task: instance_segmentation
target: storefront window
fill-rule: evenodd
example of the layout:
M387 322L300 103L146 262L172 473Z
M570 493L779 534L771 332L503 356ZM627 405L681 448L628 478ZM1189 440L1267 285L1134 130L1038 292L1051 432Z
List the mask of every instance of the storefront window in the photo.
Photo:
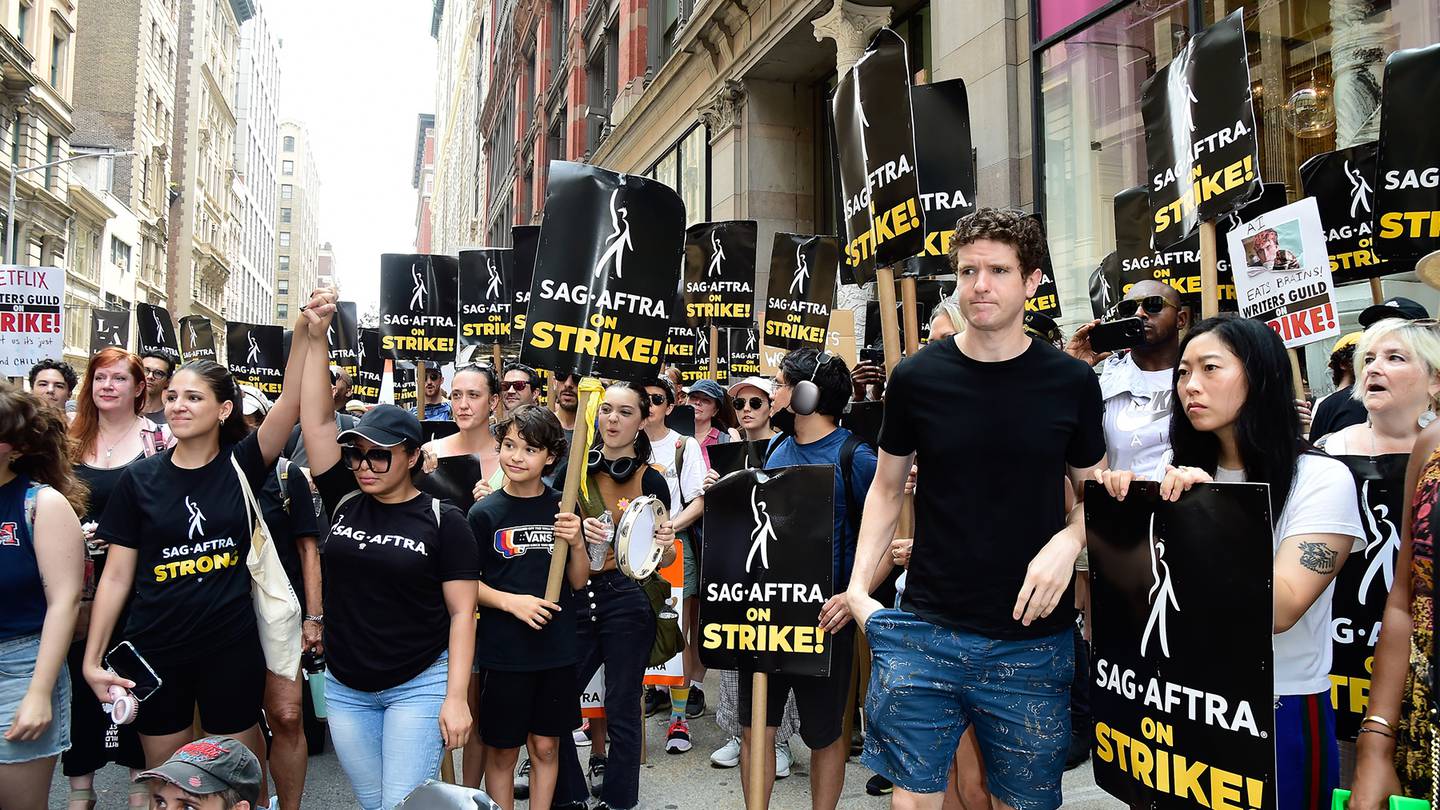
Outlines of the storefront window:
M708 201L708 145L707 130L702 126L696 126L685 136L680 145L680 191L685 205L687 226L707 220L709 216Z

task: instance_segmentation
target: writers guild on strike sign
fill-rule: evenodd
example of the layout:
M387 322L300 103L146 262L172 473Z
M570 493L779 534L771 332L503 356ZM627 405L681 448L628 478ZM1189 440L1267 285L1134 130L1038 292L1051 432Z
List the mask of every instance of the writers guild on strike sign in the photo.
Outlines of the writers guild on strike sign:
M1360 505L1365 547L1352 552L1336 578L1331 617L1332 644L1331 697L1336 714L1336 738L1354 741L1366 711L1373 667L1373 658L1386 601L1395 578L1403 510L1405 506L1404 483L1408 454L1387 454L1378 456L1338 455L1354 476Z
M227 365L238 382L254 386L272 400L280 393L284 374L284 330L282 326L251 324L233 321L227 323Z
M648 178L620 174L581 163L555 161L551 163L544 218L536 254L521 360L532 367L599 377L628 377L658 373L670 321L681 316L675 309L684 244L684 205L675 190Z
M838 260L838 246L834 237L783 233L774 234L762 340L764 346L773 349L824 348L827 336L831 306L833 300Z
M1227 234L1230 259L1242 316L1264 321L1279 334L1288 349L1339 335L1340 329L1328 254L1315 198L1305 198L1244 223Z
M1275 775L1271 577L1272 541L1267 484L1204 484L1195 487L1174 504L1160 500L1156 482L1134 482L1124 501L1116 501L1097 482L1086 482L1085 511L1091 573L1091 623L1094 661L1091 700L1095 740L1094 771L1098 786L1130 805L1160 808L1226 807L1263 809L1275 807Z
M486 248L459 251L459 337L461 346L492 345L505 343L509 338L512 321L513 297L513 250L506 248Z
M697 223L686 230L684 282L683 292L686 321L689 325L746 326L753 322L757 223L751 220Z
M700 658L706 666L723 669L814 676L829 675L831 636L819 628L819 610L833 592L832 521L814 519L833 511L834 473L833 465L805 465L766 471L744 469L728 474L706 492L703 532L700 617Z
M456 351L458 300L458 261L456 257L422 254L383 254L381 258L380 303L382 350L390 359L442 364L453 361Z
M1381 102L1381 127L1376 182L1375 245L1379 258L1409 267L1403 260L1414 260L1440 249L1440 129L1434 125L1434 111L1440 103L1440 83L1434 79L1440 72L1440 42L1425 47L1394 52L1387 58Z
M65 272L59 268L7 266L0 268L0 368L6 376L21 376L27 374L32 366L41 360L59 358L63 349L63 302Z
M1196 231L1200 220L1211 220L1234 209L1260 191L1259 160L1242 13L1237 11L1196 35L1172 60L1143 84L1141 104L1150 181L1148 187L1154 248L1165 249Z

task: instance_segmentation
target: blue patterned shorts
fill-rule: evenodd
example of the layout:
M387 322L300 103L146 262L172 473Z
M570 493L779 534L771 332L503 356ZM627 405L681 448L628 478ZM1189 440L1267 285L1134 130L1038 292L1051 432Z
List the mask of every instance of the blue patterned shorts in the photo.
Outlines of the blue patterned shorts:
M938 626L898 609L881 609L868 618L865 628L872 652L872 671L865 708L868 725L862 761L866 766L892 780L896 786L914 793L936 793L945 789L949 768L962 735L973 723L986 769L989 790L996 798L1019 810L1051 810L1061 806L1061 780L1071 732L1069 694L1074 668L1073 632L1068 628L1052 636L1025 640L999 640Z

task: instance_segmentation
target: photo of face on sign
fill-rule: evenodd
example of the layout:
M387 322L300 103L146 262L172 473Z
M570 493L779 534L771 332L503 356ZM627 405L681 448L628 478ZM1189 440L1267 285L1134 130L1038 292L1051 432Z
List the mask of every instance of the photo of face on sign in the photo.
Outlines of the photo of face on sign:
M1242 240L1245 252L1248 276L1253 277L1265 272L1282 273L1295 272L1302 268L1299 254L1302 247L1298 220L1292 220L1260 231Z

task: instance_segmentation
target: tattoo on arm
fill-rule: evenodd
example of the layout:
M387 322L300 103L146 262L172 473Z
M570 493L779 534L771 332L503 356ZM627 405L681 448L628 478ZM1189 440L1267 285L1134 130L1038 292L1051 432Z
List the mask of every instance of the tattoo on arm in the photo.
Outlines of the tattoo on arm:
M1318 574L1329 574L1335 572L1338 553L1323 542L1300 542L1299 547L1301 556L1300 563L1303 567Z

